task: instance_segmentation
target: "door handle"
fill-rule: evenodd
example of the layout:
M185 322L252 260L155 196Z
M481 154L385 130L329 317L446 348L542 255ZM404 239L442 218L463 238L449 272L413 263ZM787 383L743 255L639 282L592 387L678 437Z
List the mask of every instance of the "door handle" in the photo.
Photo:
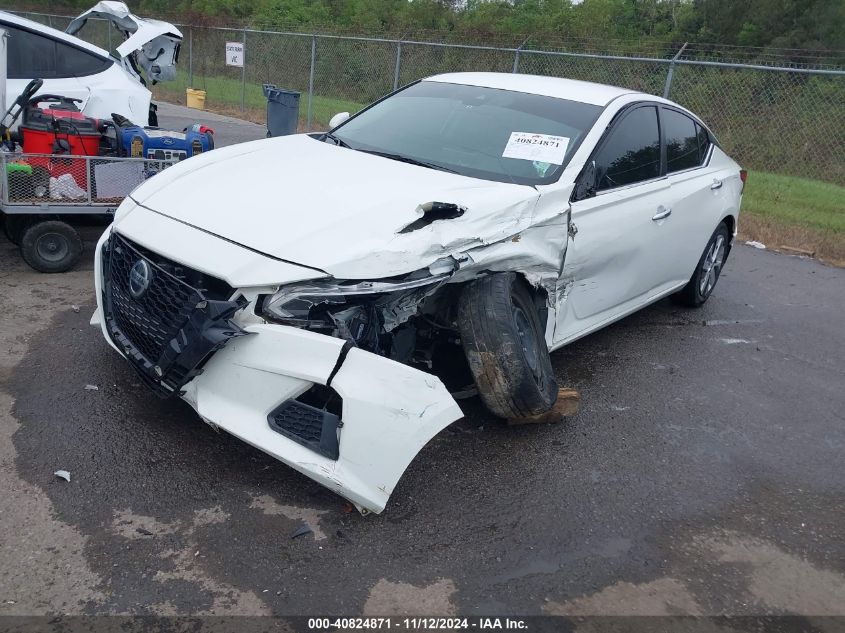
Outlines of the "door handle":
M714 190L718 189L722 187L723 183L722 181L718 179L714 179L713 183L710 186L711 189Z
M668 217L672 212L671 208L667 207L661 206L663 205L659 206L656 214L652 218L652 220L657 221L661 220Z

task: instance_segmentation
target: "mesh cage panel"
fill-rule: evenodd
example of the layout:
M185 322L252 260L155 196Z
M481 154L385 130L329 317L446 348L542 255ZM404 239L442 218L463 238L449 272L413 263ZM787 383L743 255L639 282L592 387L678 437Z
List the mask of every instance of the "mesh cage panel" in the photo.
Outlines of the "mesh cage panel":
M121 158L1 153L0 157L2 200L4 205L40 207L46 203L67 206L96 206L113 207L120 203L134 188L172 163L167 161Z

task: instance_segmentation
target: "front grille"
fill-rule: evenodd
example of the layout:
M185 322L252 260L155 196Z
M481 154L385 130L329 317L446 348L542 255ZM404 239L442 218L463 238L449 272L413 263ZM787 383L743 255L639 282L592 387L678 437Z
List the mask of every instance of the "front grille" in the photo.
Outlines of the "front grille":
M127 338L148 361L156 365L166 346L188 319L195 308L204 298L201 293L153 263L121 237L115 236L111 247L109 277L111 284L111 298L114 317L116 324ZM129 290L129 276L131 267L142 257L152 264L154 273L148 290L140 298L133 298Z
M103 251L103 269L104 277L103 302L107 328L113 340L149 385L161 395L170 395L200 372L209 355L232 337L245 334L244 330L227 320L245 303L226 300L234 293L233 289L220 280L206 275L160 256L114 233ZM150 273L148 287L134 296L131 291L130 272L141 261L146 262Z

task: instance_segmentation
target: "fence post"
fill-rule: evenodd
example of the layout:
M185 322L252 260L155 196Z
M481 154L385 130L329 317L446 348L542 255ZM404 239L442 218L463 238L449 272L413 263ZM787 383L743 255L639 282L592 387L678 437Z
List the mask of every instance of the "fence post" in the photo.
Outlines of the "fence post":
M512 73L514 74L518 73L520 54L521 50L530 39L530 36L524 40L515 51Z
M314 79L315 71L316 49L316 35L312 35L311 48L310 70L309 75L308 103L307 112L306 131L310 132L312 125L313 102L314 92Z
M396 55L393 88L394 91L398 89L400 76L401 53L402 47L402 41L400 38L397 42Z
M188 87L192 88L193 86L193 26L189 26L188 53Z
M243 31L242 41L243 45L243 49L242 82L241 105L241 113L245 112L245 89L246 67L246 46L247 32L246 27Z
M688 42L685 42L670 62L666 80L663 94L663 98L668 99L673 78L675 66L675 62L679 59L681 55L687 46Z

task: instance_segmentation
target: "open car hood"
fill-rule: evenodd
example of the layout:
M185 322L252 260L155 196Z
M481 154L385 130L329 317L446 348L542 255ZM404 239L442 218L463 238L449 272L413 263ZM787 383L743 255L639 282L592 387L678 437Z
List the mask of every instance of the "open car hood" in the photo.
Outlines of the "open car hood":
M324 271L338 278L359 279L390 277L424 268L439 259L508 238L531 225L538 192L532 187L477 179L405 163L332 145L303 134L257 141L219 149L189 159L155 176L130 194L143 207L267 255ZM438 209L431 214L432 202Z
M158 20L139 17L131 13L126 4L116 1L105 0L100 2L71 21L66 30L68 34L75 35L82 29L89 18L106 19L125 35L126 40L115 49L123 61L127 59L135 53L134 61L141 66L149 79L153 82L172 80L176 75L176 62L178 55L178 50L182 40L182 34L173 24Z

